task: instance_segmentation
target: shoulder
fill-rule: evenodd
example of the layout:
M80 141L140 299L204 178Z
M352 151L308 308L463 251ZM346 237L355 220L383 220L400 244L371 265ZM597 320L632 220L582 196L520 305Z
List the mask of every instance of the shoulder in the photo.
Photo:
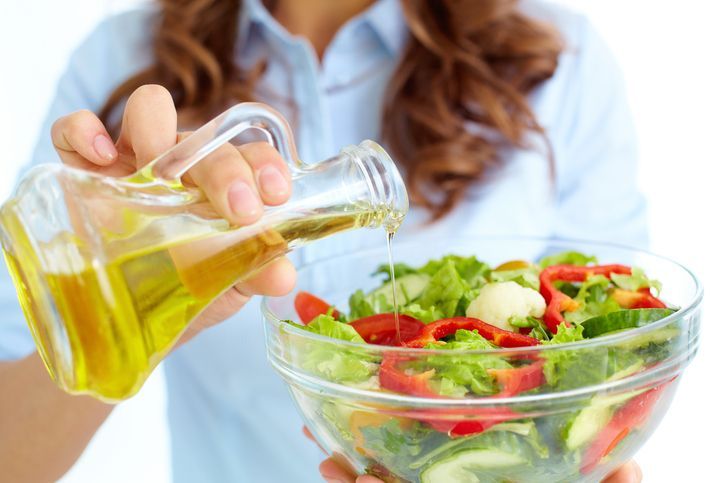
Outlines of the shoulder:
M109 16L100 22L81 45L78 50L85 50L111 47L123 50L132 50L136 47L146 47L150 46L155 28L160 18L158 8L150 7L138 8Z
M625 107L626 101L626 90L622 73L616 59L603 38L585 15L557 4L541 0L523 0L520 4L522 11L531 17L555 27L562 39L563 47L556 71L551 79L531 95L531 103L542 124L546 127L553 144L566 145L573 134L580 132L582 118L593 119L601 116L613 106Z
M596 35L595 30L587 16L582 13L559 4L544 0L521 0L519 9L527 15L537 20L550 25L554 27L562 37L567 52L580 52L580 49L585 47L588 38L592 35Z
M111 16L99 23L74 51L69 60L65 75L60 84L67 82L79 85L71 86L82 90L89 105L84 107L94 110L100 106L112 90L129 77L146 68L153 62L152 44L157 23L159 18L157 8L143 8L132 10Z
M595 71L595 76L602 80L614 80L620 77L619 69L613 55L604 39L585 14L555 3L544 0L522 0L519 5L522 12L537 20L553 27L559 34L563 43L563 50L559 59L559 65L554 80L580 82L582 77L591 76Z

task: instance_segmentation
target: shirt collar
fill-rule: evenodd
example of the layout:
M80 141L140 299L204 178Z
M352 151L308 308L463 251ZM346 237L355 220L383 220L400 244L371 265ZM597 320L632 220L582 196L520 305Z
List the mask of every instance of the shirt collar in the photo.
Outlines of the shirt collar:
M382 42L389 53L395 56L399 56L406 44L408 36L408 29L399 0L377 0L371 7L361 14L379 37Z
M368 24L379 38L389 54L396 56L400 55L406 43L408 35L407 27L399 0L377 0L373 5L349 22L363 22ZM274 18L260 0L244 0L244 5L242 13L240 33L242 41L246 40L250 34L252 24L256 24L274 33L279 38L289 38L289 34Z

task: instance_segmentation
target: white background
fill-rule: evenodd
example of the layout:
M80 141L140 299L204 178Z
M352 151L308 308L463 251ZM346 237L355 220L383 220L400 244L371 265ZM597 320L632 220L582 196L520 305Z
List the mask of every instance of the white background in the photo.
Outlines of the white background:
M716 307L724 288L723 186L724 90L724 4L718 0L559 0L587 13L609 42L625 72L641 142L641 186L651 202L652 249L690 266L705 284L704 335L701 350L682 381L676 400L662 425L638 456L648 482L701 481L724 481L721 468L724 428L722 404L722 366L715 340L724 340L724 323ZM1 162L0 199L8 195L17 167L28 159L37 131L69 53L102 17L138 4L140 0L34 0L3 0L0 9L0 132ZM83 457L62 481L69 482L169 481L169 450L165 415L165 390L159 370L138 396L118 407L93 440Z

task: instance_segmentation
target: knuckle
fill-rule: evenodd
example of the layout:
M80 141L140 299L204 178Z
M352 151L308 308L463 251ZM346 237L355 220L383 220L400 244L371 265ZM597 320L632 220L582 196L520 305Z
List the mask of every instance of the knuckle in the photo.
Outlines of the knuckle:
M76 130L84 128L95 122L96 118L95 114L91 111L86 109L82 109L74 112L69 115L65 117L65 121L64 126L69 130Z
M59 118L52 124L51 129L51 138L56 139L60 136L64 127L67 123L67 115Z
M62 138L71 139L78 133L94 126L97 121L96 115L91 111L86 109L80 110L59 118L51 125L51 138L56 142Z
M208 156L194 168L193 176L195 181L211 193L223 193L226 187L235 180L241 178L245 179L250 178L250 169L242 160L237 150L230 144L224 144Z
M245 158L247 158L251 164L259 164L260 162L269 161L274 162L281 161L281 156L277 150L271 144L264 142L252 142L241 147L241 151Z

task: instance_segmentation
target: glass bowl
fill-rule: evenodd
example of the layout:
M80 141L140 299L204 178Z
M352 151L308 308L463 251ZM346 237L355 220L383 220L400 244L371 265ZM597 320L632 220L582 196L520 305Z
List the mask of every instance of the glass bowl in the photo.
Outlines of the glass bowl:
M570 344L481 351L448 351L357 344L313 334L283 321L298 319L294 309L295 293L279 298L266 298L262 304L269 360L287 383L304 421L323 448L352 471L373 474L388 481L459 482L514 482L597 481L633 456L658 425L670 405L683 370L695 354L699 343L701 288L695 276L683 266L652 253L610 244L525 238L450 239L392 244L395 261L417 266L445 254L474 255L492 266L513 259L537 260L547 254L571 249L598 256L599 263L619 263L641 268L664 286L660 297L678 311L647 326ZM457 365L462 371L477 360L505 362L517 367L542 367L547 382L536 389L513 396L463 397L420 397L379 389L379 378L392 375L411 383L417 375ZM297 290L308 291L346 311L348 298L356 289L370 290L380 283L371 273L388 259L383 246L317 261L299 270Z

